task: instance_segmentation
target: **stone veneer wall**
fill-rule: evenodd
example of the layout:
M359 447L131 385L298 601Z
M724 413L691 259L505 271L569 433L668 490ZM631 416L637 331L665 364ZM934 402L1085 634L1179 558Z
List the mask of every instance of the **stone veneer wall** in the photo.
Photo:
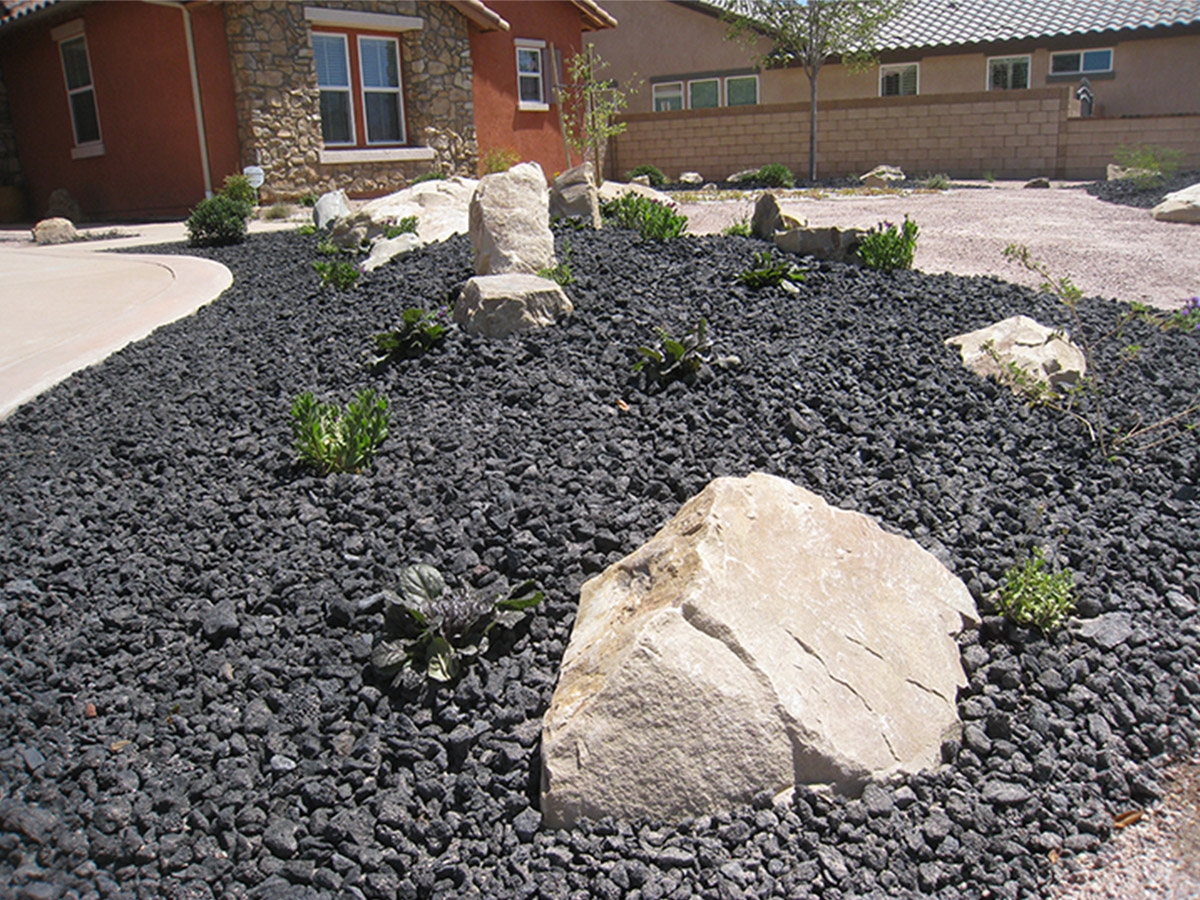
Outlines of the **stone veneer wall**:
M361 196L375 196L404 188L418 175L430 171L473 176L477 165L469 39L466 19L449 5L435 2L368 0L361 2L326 1L322 7L421 17L424 28L400 33L401 71L409 145L434 148L434 160L322 164L319 98L309 25L304 18L304 4L255 1L223 4L239 125L238 136L243 165L262 165L267 176L259 198L266 203L339 189Z

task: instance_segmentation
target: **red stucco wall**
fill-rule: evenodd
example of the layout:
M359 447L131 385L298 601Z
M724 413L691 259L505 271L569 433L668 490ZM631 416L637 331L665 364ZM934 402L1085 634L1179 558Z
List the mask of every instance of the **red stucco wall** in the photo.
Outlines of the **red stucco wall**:
M0 63L5 73L19 157L27 181L34 215L43 214L51 191L63 186L72 193L86 217L95 220L182 216L205 195L182 11L143 3L94 3L19 27L0 37ZM194 14L197 48L202 51L202 93L217 107L207 119L216 188L225 174L238 170L236 127L232 120L232 88L220 12L201 10ZM75 146L60 55L50 29L77 18L83 18L105 155L73 160L70 152Z
M518 109L516 56L514 38L541 39L561 52L565 71L572 55L580 49L582 24L579 9L569 2L519 2L512 0L490 0L487 5L511 24L511 31L483 32L472 25L470 38L473 67L473 86L477 140L481 159L490 149L509 148L516 150L522 161L532 160L540 164L548 179L570 166L561 133L558 104L552 95L548 112L523 112ZM576 155L572 162L579 163Z

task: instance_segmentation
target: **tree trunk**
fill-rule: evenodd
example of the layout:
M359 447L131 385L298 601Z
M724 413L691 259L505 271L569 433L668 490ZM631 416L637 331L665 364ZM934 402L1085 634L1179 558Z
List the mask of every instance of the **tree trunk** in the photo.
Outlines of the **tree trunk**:
M817 179L817 142L818 120L818 85L817 74L815 71L810 77L810 125L809 148L809 180L814 183Z

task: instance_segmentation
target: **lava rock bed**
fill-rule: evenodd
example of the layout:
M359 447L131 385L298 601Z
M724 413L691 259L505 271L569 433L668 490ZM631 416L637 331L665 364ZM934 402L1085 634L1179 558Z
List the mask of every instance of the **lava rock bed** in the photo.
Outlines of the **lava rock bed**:
M1151 209L1161 203L1166 194L1178 191L1200 182L1200 171L1191 171L1176 174L1158 186L1141 187L1132 179L1121 179L1110 181L1099 181L1085 185L1085 189L1089 194L1107 202L1139 208Z
M237 247L203 251L235 271L235 285L215 302L51 390L1 423L0 896L7 898L668 898L1033 897L1111 835L1113 815L1155 800L1157 763L1194 751L1197 730L1200 562L1200 459L1195 432L1143 452L1103 460L1076 419L1034 408L964 370L944 339L1020 312L1068 328L1063 307L1000 280L820 265L793 294L733 285L760 244L746 238L688 237L661 244L611 230L569 233L576 313L555 329L491 343L454 333L429 356L370 371L371 334L396 323L403 307L444 305L471 272L470 244L464 236L393 261L344 294L317 287L315 237L258 236ZM762 796L742 809L683 822L593 822L565 832L540 829L538 738L583 581L639 545L713 477L755 470L775 473L919 542L951 567L981 602L1035 545L1078 575L1080 619L1049 637L990 616L961 642L970 684L960 697L963 736L944 745L945 766L847 799L800 790L787 806ZM399 566L420 561L440 566L452 583L492 589L533 577L548 594L536 613L452 685L393 691L367 663L382 617L361 602L395 583ZM392 431L368 471L319 478L294 463L288 409L302 390L342 404L366 386L392 399ZM1172 415L1197 394L1197 336L1133 323L1126 338L1143 345L1105 409L1114 423ZM703 317L735 366L698 385L644 389L629 374L636 350L661 325L678 334ZM1113 326L1119 307L1092 299L1080 311L1095 334ZM1111 372L1123 342L1108 341L1095 352Z

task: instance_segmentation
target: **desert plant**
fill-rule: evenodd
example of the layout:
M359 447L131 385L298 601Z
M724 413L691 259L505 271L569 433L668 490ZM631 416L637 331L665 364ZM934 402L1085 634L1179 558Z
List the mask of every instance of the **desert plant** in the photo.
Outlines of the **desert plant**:
M948 175L941 173L936 173L926 178L923 185L926 189L935 190L948 190L951 186L951 181Z
M1132 171L1131 180L1140 188L1151 188L1159 186L1174 175L1184 156L1183 152L1176 149L1145 144L1121 145L1114 153L1114 158L1117 164Z
M754 253L752 266L735 276L738 283L755 289L770 286L778 286L785 280L790 282L803 281L807 270L784 258L776 258L770 250Z
M314 261L312 267L319 277L323 288L332 285L335 290L343 291L352 289L356 284L360 274L359 268L353 263L346 261Z
M395 330L374 334L374 341L379 355L372 360L372 365L380 365L392 359L408 359L418 357L429 351L443 339L447 328L444 309L434 314L418 308L408 308L401 315L400 326Z
M506 172L520 161L520 154L514 149L510 147L493 147L484 152L480 158L480 169L482 175Z
M648 164L643 164L632 169L626 173L626 181L632 181L634 177L644 176L648 177L650 186L655 188L663 186L666 182L666 178L662 171L654 165Z
M709 352L714 344L709 337L706 319L701 318L696 326L679 339L675 339L663 328L655 329L659 339L657 347L641 346L636 349L641 358L632 366L635 372L645 371L649 377L662 384L675 380L692 381L702 372L709 361Z
M264 210L260 211L259 217L264 220L276 220L289 218L293 213L293 208L290 204L283 202L277 202Z
M569 240L564 238L563 245L562 259L554 266L541 269L537 272L538 276L554 281L560 285L565 286L574 283L575 279L570 265L571 247Z
M441 682L449 681L456 677L465 665L487 651L490 631L497 626L511 628L545 597L532 581L523 582L505 596L491 596L478 592L449 592L441 573L432 565L418 564L402 569L399 574L399 593L384 590L385 634L372 651L372 664L383 676L393 676L392 687L400 685L410 673Z
M389 405L386 398L377 396L375 391L368 389L360 392L341 413L336 405L318 402L311 392L304 392L295 399L291 411L294 446L300 460L317 468L322 474L357 471L369 463L375 452L388 433Z
M1181 309L1171 313L1164 327L1171 328L1200 330L1200 296L1194 296L1185 301Z
M1047 570L1043 551L1036 547L1023 565L1014 566L1007 571L1001 585L991 598L997 609L1019 625L1033 625L1046 632L1059 627L1075 609L1075 592L1071 572L1054 572Z
M250 211L257 203L258 197L256 189L250 185L248 178L244 175L234 174L226 177L220 194L241 203L246 207L248 216Z
M601 209L604 218L616 226L638 230L643 239L665 240L679 236L687 226L687 217L677 214L671 207L650 198L630 193L626 193L609 202L602 204Z
M722 234L726 236L739 236L748 237L752 236L752 231L750 223L746 217L743 217L736 222L722 229Z
M794 176L790 169L779 163L771 163L760 168L755 176L751 180L770 187L781 188L790 188L794 186L795 182Z
M983 176L984 180L991 184L995 183L996 179L995 174L991 171L984 171Z
M250 209L243 203L222 193L202 201L194 208L186 222L186 227L189 234L189 243L194 246L223 246L239 243L244 240L247 230L247 216Z
M298 226L296 230L296 233L302 236L313 236L318 232L314 223L305 223Z
M386 239L392 239L402 234L409 233L416 234L418 229L418 218L414 215L402 217L399 221L385 223L383 229L383 237Z
M885 271L911 268L916 248L916 240L919 230L917 223L906 215L902 227L886 221L868 231L861 241L857 251L864 264L872 268Z
M306 208L311 208L315 207L319 199L318 195L311 193L305 193L299 200L300 205Z

